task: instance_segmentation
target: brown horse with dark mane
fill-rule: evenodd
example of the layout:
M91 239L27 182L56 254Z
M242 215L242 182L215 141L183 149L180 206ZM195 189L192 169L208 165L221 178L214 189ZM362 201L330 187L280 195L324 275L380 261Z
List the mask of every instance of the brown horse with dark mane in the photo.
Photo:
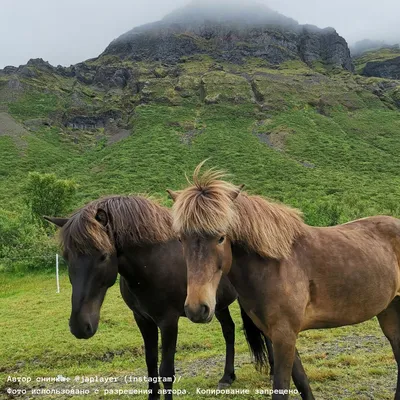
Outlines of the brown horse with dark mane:
M170 211L147 198L140 196L113 196L91 202L68 218L44 218L61 228L61 241L72 287L72 309L69 323L71 332L78 338L88 339L95 334L99 323L100 311L107 289L115 283L118 273L121 275L120 286L122 297L132 311L136 322L144 339L146 363L148 368L150 399L159 399L159 375L164 385L165 398L171 400L174 372L174 360L178 330L178 321L181 316L185 316L184 309L187 282L186 277L186 266L182 252L182 247L172 229L172 217ZM237 298L237 294L227 278L221 281L217 292L216 316L221 325L226 344L226 360L224 374L218 385L226 388L235 380L234 365L234 351L235 329L228 307ZM162 361L158 373L158 327L161 331L162 345ZM270 345L270 341L255 336L253 342L261 350ZM251 319L244 323L252 328Z
M212 169L200 175L201 164L196 168L191 186L180 192L170 194L175 201L173 209L174 227L182 240L188 272L188 286L185 310L188 317L194 322L207 322L213 317L216 301L216 290L222 277L227 275L237 291L241 304L256 326L272 340L275 360L274 389L273 399L287 399L289 395L290 375L295 357L295 344L299 332L310 329L329 328L360 323L376 316L385 335L390 342L399 367L400 357L400 220L389 216L369 217L333 227L322 228L309 226L304 223L300 211L271 202L261 197L241 193L241 188L223 180L224 174ZM398 376L395 399L400 400L400 381Z

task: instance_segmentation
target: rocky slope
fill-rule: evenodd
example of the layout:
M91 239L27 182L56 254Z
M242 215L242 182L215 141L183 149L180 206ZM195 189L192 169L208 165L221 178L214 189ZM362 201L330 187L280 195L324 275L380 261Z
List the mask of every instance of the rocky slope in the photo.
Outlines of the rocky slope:
M400 80L400 56L395 58L381 61L368 62L365 67L363 71L363 75L368 76L372 76L384 78Z
M393 46L386 46L373 50L367 51L358 56L354 57L355 68L356 72L369 77L376 77L396 80L400 80L400 49L398 44Z

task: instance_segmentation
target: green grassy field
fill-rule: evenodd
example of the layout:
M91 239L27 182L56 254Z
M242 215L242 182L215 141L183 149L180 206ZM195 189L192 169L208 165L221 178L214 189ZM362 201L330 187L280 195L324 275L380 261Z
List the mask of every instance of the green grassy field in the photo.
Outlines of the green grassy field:
M34 388L72 388L89 389L92 393L87 396L74 396L74 398L121 398L120 396L102 395L104 389L147 388L145 383L124 384L124 375L139 377L146 375L142 339L129 310L123 302L117 284L110 289L102 309L99 331L89 340L77 340L70 333L68 327L71 287L65 274L61 275L61 292L57 295L54 275L42 274L17 277L1 273L0 314L0 391L2 398L10 398L3 391L10 387L30 390ZM394 394L396 374L396 367L390 347L380 330L376 319L357 326L328 330L316 330L302 333L298 341L298 347L317 399L331 400L392 399ZM222 375L224 359L224 343L219 325L215 320L207 326L194 324L183 318L180 320L178 344L176 356L176 372L179 382L174 386L189 393L182 398L216 398L212 396L196 395L196 389L214 389ZM249 389L252 394L247 396L228 396L237 400L243 398L261 399L266 397L254 394L255 389L271 389L268 376L256 372L251 362L242 330L239 310L236 304L230 308L236 325L236 368L237 380L232 387L238 389ZM78 376L93 378L117 377L118 383L77 383L73 380ZM36 377L54 377L58 375L72 378L70 383L37 383ZM7 382L8 377L31 377L33 382L19 384ZM61 396L46 396L46 398L68 398ZM97 389L101 394L93 393Z

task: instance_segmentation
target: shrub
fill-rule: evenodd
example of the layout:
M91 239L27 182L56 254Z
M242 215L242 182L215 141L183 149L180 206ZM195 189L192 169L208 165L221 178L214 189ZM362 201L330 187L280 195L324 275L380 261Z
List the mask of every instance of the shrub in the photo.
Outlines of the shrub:
M339 205L331 201L326 200L324 201L320 201L313 203L309 203L303 206L303 210L306 223L313 226L333 226L339 224L341 221L342 208Z
M77 186L72 180L59 180L55 174L41 174L37 172L31 172L28 176L28 181L24 189L24 199L30 210L33 217L41 225L43 225L43 215L56 216L61 216L65 214L72 203L74 197L76 192Z
M12 271L19 272L43 270L53 268L55 263L55 254L57 251L57 245L54 238L49 238L43 226L32 221L28 212L24 212L21 214L13 214L0 208L0 271Z

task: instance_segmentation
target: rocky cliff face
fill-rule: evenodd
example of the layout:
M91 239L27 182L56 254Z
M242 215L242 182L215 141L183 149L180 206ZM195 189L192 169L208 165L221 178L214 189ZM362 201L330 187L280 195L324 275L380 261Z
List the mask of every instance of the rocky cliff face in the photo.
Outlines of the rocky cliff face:
M332 28L322 29L312 26L302 26L295 21L263 6L249 3L244 7L234 3L216 5L194 1L186 7L167 16L161 21L135 28L119 37L108 46L103 55L112 55L135 61L159 61L167 63L177 63L184 57L200 54L207 54L218 60L240 63L247 57L257 57L274 64L279 64L285 61L299 59L309 64L318 61L348 70L353 70L349 48L345 40Z
M368 76L373 76L383 78L393 79L400 80L400 56L395 58L387 60L381 61L368 62L365 66L363 71L363 75Z

